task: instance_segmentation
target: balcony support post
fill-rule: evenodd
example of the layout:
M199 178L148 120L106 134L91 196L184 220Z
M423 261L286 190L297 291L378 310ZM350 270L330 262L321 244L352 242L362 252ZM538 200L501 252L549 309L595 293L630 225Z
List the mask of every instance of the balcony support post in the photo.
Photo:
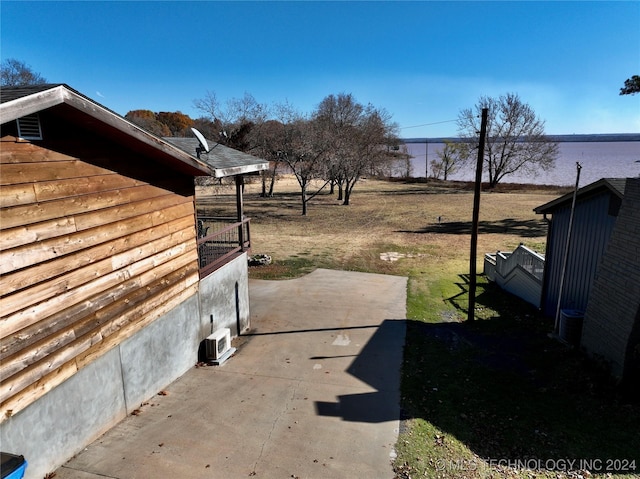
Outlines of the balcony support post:
M244 216L243 201L244 179L244 175L235 175L236 195L237 223L239 223L238 230L239 245L241 249L241 251L245 251L244 228L243 222Z

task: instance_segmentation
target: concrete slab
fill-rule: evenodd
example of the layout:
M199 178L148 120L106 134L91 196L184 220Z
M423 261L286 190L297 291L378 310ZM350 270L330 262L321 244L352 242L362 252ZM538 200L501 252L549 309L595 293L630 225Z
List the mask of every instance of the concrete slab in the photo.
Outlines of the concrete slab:
M249 477L278 478L393 478L391 464L399 426L400 406L399 386L405 330L407 278L352 272L317 270L302 278L283 281L250 280L251 332L234 341L238 353L221 366L195 367L165 389L167 395L158 395L141 405L139 414L128 417L56 472L57 479L134 478L236 478Z

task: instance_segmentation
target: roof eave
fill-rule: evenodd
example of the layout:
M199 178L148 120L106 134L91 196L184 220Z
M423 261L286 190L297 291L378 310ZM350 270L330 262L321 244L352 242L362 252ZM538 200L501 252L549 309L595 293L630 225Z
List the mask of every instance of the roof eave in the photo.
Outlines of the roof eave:
M623 198L623 193L616 189L605 177L578 190L577 195L578 198L601 189L606 189L619 198ZM535 208L532 210L537 214L548 214L553 212L558 206L563 204L572 200L574 192L570 192L556 199Z
M220 178L232 176L255 173L266 170L270 167L267 161L263 163L258 163L250 165L246 165L233 167L223 168L214 168L214 175L216 178Z
M48 108L64 103L65 93L66 88L62 85L58 85L50 89L19 98L0 104L0 123L5 123L16 120L22 117L33 114Z
M178 160L189 167L192 176L215 175L215 171L210 166L167 142L143 129L119 115L73 90L65 85L59 85L47 90L13 100L0 105L0 114L1 122L5 123L64 103L78 110L115 129L127 134L135 139L160 151Z

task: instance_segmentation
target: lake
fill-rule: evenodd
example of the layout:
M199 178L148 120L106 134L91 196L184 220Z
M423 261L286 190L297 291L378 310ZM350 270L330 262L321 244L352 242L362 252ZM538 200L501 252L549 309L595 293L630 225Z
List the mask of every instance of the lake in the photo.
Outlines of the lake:
M546 184L550 185L571 186L575 185L576 171L576 161L581 164L580 186L584 186L602 178L623 177L640 177L640 141L592 141L588 142L559 142L559 153L555 168L547 172L542 171L536 176L526 176L515 173L504 178L503 183ZM425 156L429 162L437 158L437 153L443 150L444 144L439 142L428 143L428 149L425 153L425 141L406 143L409 153L412 157L413 177L425 177ZM473 166L448 177L452 180L474 181L475 177L475 161ZM482 180L486 180L485 174Z

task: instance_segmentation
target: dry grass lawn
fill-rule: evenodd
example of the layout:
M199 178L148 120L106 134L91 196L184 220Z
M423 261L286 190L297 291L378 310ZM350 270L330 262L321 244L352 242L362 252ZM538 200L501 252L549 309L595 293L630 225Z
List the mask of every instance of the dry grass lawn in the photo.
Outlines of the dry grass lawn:
M251 218L252 252L269 254L277 264L300 257L317 266L384 272L397 270L379 259L379 254L388 250L415 254L432 262L455 259L468 261L473 195L472 187L468 184L420 183L393 182L369 179L357 184L349 206L344 206L326 191L311 200L307 216L302 216L298 185L292 176L279 178L272 198L260 198L261 185L256 181L245 186L245 215ZM513 249L521 242L543 252L547 227L542 218L533 212L533 208L553 199L564 191L553 188L528 188L523 191L483 192L481 199L480 231L478 249L480 262L484 252ZM199 192L199 207L213 213L233 215L236 209L232 186L202 188Z

